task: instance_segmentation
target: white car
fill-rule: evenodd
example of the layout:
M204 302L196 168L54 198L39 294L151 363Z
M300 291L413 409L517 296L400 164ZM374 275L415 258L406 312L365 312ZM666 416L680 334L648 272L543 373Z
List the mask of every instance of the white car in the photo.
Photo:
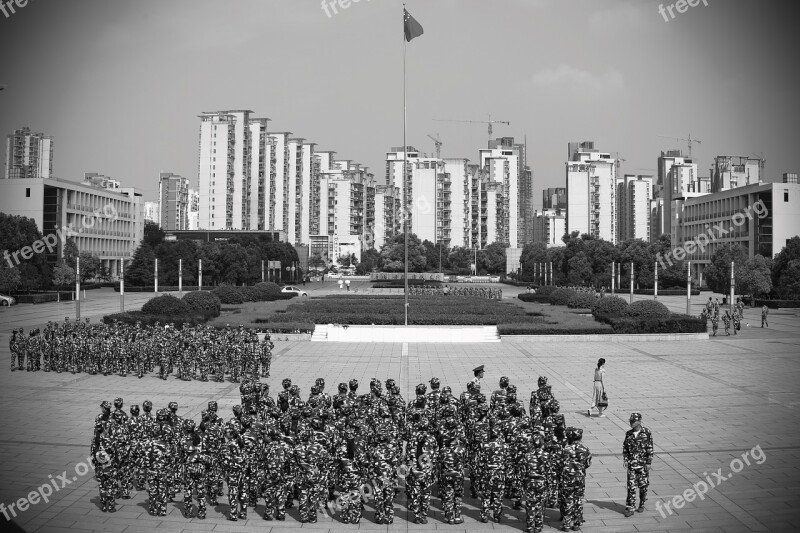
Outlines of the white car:
M308 297L308 293L295 286L284 286L281 290L282 293L293 293L297 295L299 297Z
M0 295L0 306L10 306L16 304L16 302L15 298L1 294Z

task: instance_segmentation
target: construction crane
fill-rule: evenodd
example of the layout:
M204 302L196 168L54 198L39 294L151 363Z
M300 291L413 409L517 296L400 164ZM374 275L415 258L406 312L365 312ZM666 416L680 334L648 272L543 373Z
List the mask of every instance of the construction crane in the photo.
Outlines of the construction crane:
M490 115L488 121L464 120L438 119L433 119L434 121L445 122L475 123L480 124L488 124L488 136L490 141L493 133L493 124L501 124L510 125L509 121L492 120Z
M617 171L619 171L621 161L622 162L628 161L618 152L616 152L617 157L616 159L616 163Z
M692 147L693 143L701 144L701 141L696 139L692 139L691 134L689 134L688 138L675 138L675 137L659 135L659 137L681 141L686 141L688 145L688 153L690 160L692 157Z
M436 154L436 158L439 159L441 158L440 155L441 150L442 142L439 138L438 132L436 138L429 134L427 134L428 137L434 141L435 145Z

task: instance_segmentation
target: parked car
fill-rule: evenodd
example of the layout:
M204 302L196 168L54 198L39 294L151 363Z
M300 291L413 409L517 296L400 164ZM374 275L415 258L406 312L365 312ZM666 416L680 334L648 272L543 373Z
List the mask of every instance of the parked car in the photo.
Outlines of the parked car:
M288 286L288 285L281 288L281 293L293 293L300 297L308 297L308 293L295 286Z
M0 295L0 306L9 306L13 305L17 303L15 298L1 294Z

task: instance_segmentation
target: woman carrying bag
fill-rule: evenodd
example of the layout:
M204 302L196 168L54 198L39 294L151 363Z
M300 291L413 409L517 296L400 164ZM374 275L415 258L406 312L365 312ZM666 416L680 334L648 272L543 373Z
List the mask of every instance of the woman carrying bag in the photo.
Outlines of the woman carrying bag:
M599 412L599 417L606 417L603 413L604 409L608 407L608 401L604 386L605 362L605 358L600 358L598 361L597 367L594 372L594 378L592 400L592 405L587 411L587 416L592 417L592 409L597 408Z

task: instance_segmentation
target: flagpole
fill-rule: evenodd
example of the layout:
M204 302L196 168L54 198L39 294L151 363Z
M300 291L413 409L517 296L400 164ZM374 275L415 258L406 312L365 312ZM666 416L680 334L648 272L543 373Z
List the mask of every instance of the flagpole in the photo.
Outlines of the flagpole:
M404 314L405 320L404 325L408 326L408 236L408 195L407 164L407 114L406 91L406 54L407 42L404 32L403 39L403 143L403 197L404 207L403 211L404 229ZM406 10L404 2L403 7L405 17Z

